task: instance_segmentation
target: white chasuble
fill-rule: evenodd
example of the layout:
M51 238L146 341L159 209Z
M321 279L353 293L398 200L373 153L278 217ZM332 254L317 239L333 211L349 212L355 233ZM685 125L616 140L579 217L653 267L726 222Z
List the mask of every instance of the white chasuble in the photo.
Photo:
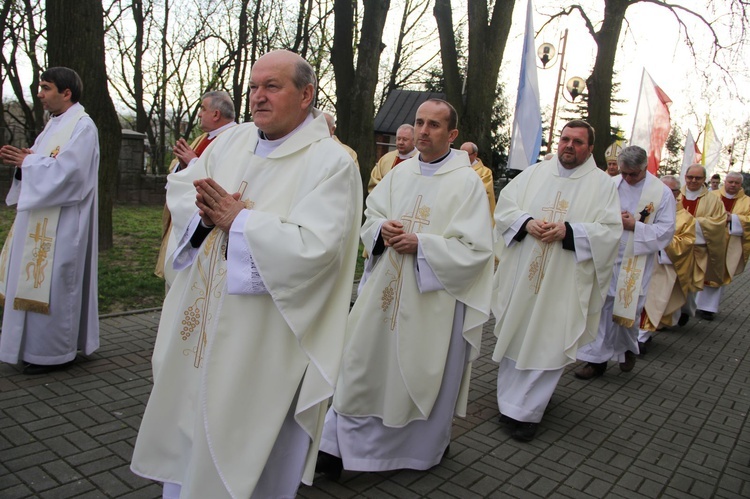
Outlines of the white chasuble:
M167 199L175 233L188 236L188 225L196 213L194 180L211 176L229 192L238 192L250 212L236 241L217 228L204 240L192 264L179 271L165 301L153 356L154 385L135 446L132 468L138 475L181 485L184 497L201 497L200 490L212 489L211 497L248 498L253 494L291 406L295 421L310 438L303 482L311 483L324 414L338 374L348 312L357 247L362 198L360 177L351 159L330 137L324 117L315 109L315 119L302 126L265 158L254 155L259 131L252 123L237 126L220 135L191 168L170 175ZM226 244L248 245L268 294L230 294L227 290L227 276L247 263L227 260ZM296 476L301 470L289 470L288 476Z
M2 330L0 337L0 360L12 363L22 360L30 363L46 365L61 364L75 359L78 349L89 355L99 347L97 275L98 238L97 201L99 154L98 134L95 124L85 113L83 108L78 102L61 115L52 117L31 148L35 152L26 156L21 166L22 180L14 179L6 203L18 205L13 229L0 256L0 263L6 271L2 275L6 291Z
M347 329L348 340L332 407L340 415L356 417L373 416L380 418L385 426L402 427L412 421L429 419L440 389L450 344L456 301L465 304L465 314L460 330L470 349L469 360L477 358L481 340L481 327L488 318L492 267L491 225L485 191L479 178L469 166L468 157L463 153L454 151L452 158L431 176L421 175L418 158L407 160L388 173L367 198L366 221L361 232L366 249L371 255L376 234L385 220L400 220L406 232L417 233L422 253L443 289L419 292L415 255L398 253L387 247L372 270L350 314ZM464 414L470 364L464 372L463 396L459 395L456 414Z
M504 356L516 362L516 369L552 370L574 362L578 347L595 339L601 310L609 286L622 228L619 202L616 188L610 177L597 168L591 157L568 176L561 176L557 158L528 167L501 191L495 214L496 232L501 235L520 219L527 217L541 220L570 223L573 228L584 233L590 249L590 258L577 261L576 251L563 249L561 242L545 244L527 234L523 240L506 244L502 237L497 238L495 249L499 263L495 274L492 306L496 321L495 334L498 339L493 357L498 363Z

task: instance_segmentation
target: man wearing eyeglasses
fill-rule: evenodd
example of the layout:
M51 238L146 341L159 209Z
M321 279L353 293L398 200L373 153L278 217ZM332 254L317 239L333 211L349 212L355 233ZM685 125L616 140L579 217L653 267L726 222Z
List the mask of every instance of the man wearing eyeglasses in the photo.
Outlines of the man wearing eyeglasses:
M698 289L702 289L705 284L719 286L723 283L725 268L725 254L727 241L726 222L726 210L718 197L711 195L705 185L706 171L702 165L695 164L687 168L685 177L686 183L678 200L687 211L695 218L696 226L696 242L694 246L695 262L693 273L693 284ZM690 317L694 316L697 308L695 300L695 293L690 293L684 306L678 323L681 327L686 324Z
M743 273L750 251L750 197L746 196L742 187L743 177L739 172L731 172L726 175L724 185L717 190L710 193L722 201L727 215L726 229L729 237L726 255L726 271L724 276L723 285L729 284L733 277ZM718 311L722 287L707 283L702 291L698 292L696 296L697 313L706 320L713 320L714 316Z
M621 371L629 372L634 368L638 347L638 327L654 263L654 256L671 242L675 228L675 200L669 188L647 171L648 155L644 149L638 146L630 146L623 148L617 159L621 176L614 179L620 201L623 230L608 293L602 311L596 340L578 349L577 358L588 363L573 372L577 378L586 380L603 375L609 359L617 359Z

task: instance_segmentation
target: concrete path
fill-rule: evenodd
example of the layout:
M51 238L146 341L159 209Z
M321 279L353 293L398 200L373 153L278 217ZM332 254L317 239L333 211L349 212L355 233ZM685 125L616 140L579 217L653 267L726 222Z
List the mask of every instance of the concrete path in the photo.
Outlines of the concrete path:
M750 357L750 280L748 272L725 289L721 311L713 322L694 319L683 328L657 334L647 355L639 359L633 373L623 374L613 362L604 376L589 382L575 379L568 368L559 385L535 440L527 444L512 441L506 428L499 423L495 395L496 365L489 359L494 345L491 322L485 326L482 357L475 365L468 418L455 421L450 453L440 465L426 472L406 471L371 474L345 472L338 483L319 478L313 487L301 486L300 498L373 498L588 497L697 497L750 497ZM133 475L128 466L139 424L151 386L150 358L160 311L142 312L102 318L102 349L65 371L36 377L21 375L15 367L0 363L0 498L160 498L161 486Z

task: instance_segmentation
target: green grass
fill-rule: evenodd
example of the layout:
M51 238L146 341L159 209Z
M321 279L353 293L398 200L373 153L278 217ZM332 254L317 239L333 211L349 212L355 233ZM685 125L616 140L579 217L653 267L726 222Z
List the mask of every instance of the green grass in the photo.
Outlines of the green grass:
M114 247L107 251L100 252L98 265L99 289L99 314L106 314L161 306L164 298L164 282L153 274L155 264L160 245L162 206L115 206L113 214ZM15 217L15 209L7 207L3 202L0 206L0 241L4 241ZM360 247L355 274L357 278L361 275L363 266ZM0 307L0 319L3 311Z
M161 306L164 298L164 281L153 274L161 240L161 228L162 206L116 206L113 211L113 248L99 253L99 310L101 314L156 307Z

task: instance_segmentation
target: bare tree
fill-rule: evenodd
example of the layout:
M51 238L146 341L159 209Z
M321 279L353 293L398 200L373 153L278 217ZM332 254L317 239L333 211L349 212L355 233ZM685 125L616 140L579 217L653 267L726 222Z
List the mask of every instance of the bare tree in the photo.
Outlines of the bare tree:
M412 80L418 75L438 57L439 52L434 52L428 56L420 52L431 42L436 32L425 32L425 27L422 22L429 11L430 0L404 0L404 4L392 62L387 77L387 83L384 87L380 100L381 104L392 90L406 86L417 81ZM420 55L419 62L415 63L417 54Z
M377 84L379 61L383 49L382 36L390 0L363 0L364 11L360 41L355 44L355 13L352 0L334 0L334 39L331 54L336 83L336 108L341 140L358 152L361 175L365 192L371 169L375 162L374 125L374 97ZM355 65L355 45L357 49Z
M461 79L456 41L452 18L452 8L450 0L436 0L433 12L438 26L445 87L447 98L458 110L461 136L461 141L472 141L477 144L482 160L488 165L492 165L491 136L491 121L499 70L510 29L514 0L496 0L492 3L491 17L487 1L467 1L468 26L468 58L465 78Z
M628 7L640 3L647 3L662 7L673 16L680 28L691 51L695 55L694 40L683 18L687 16L696 20L706 28L712 39L711 49L712 55L711 59L717 61L716 56L723 47L715 26L716 21L710 20L698 11L663 0L604 0L604 14L600 23L595 23L580 4L571 5L550 16L547 22L541 27L540 32L551 20L577 12L580 15L597 46L597 54L592 72L586 82L588 94L588 116L590 124L596 129L599 135L594 150L594 157L598 165L605 165L604 152L613 139L610 134L611 126L612 84L615 59ZM734 24L731 29L738 29L744 34L747 23L747 0L729 0L729 6L732 13L731 18ZM710 7L713 2L706 2L705 7ZM738 43L743 43L741 36Z
M4 48L0 52L0 67L2 67L2 83L9 82L22 116L3 113L3 122L16 122L24 128L26 133L25 139L26 145L30 145L43 128L43 108L37 96L39 81L39 76L44 60L40 61L38 53L39 43L44 41L44 9L39 3L28 0L6 0L0 12L0 25ZM26 100L25 89L19 69L27 62L31 69L31 79L27 88L31 97L31 105Z
M112 210L115 194L121 138L121 129L114 106L108 90L105 58L102 3L98 0L48 0L46 18L47 28L47 49L50 66L67 66L77 71L85 83L85 89L81 101L98 127L100 147L99 192L99 246L102 251L111 248L113 243L112 218ZM75 19L75 24L69 21Z

